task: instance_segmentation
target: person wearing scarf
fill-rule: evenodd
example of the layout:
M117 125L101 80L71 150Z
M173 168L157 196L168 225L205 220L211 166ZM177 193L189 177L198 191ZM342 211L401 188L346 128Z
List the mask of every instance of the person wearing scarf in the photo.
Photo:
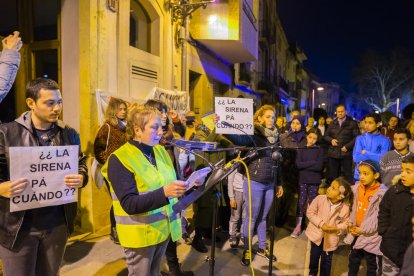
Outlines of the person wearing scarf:
M243 184L243 193L246 209L246 218L243 222L244 247L245 247L241 261L242 265L247 266L250 264L250 255L248 235L249 231L249 225L251 226L250 232L254 233L255 224L257 227L257 231L259 247L256 254L276 262L276 257L270 253L266 240L266 218L271 208L274 196L281 197L283 194L283 189L279 180L281 173L278 161L273 161L272 156L273 150L260 150L255 157L249 160L247 164L251 180L252 216L252 220L249 224L249 193L247 178ZM275 110L273 106L268 105L264 105L257 110L254 116L254 135L250 137L246 135L226 135L233 143L239 145L263 147L277 145L279 136L277 129L274 124L275 116Z

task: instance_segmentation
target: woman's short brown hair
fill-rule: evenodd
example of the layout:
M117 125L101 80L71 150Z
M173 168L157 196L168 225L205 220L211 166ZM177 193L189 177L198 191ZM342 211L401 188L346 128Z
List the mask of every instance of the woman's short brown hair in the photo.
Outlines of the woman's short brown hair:
M145 127L149 122L153 116L157 116L160 117L161 115L160 111L158 109L151 107L140 106L136 106L129 112L126 132L129 139L134 137L135 132L134 130L136 126L142 130L144 130Z

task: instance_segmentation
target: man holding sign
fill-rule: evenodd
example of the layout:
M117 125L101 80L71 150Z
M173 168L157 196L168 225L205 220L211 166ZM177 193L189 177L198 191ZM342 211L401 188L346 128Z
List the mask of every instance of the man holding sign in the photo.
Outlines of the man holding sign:
M77 206L76 199L68 200L63 197L65 193L71 193L86 184L88 179L87 169L84 156L80 151L76 152L75 163L70 158L71 152L77 148L69 145L76 145L80 149L80 139L76 131L58 119L62 109L62 97L57 83L49 79L39 78L29 82L26 88L26 102L31 111L26 112L14 121L0 126L0 256L3 262L3 275L57 275L64 253L67 239L72 231ZM51 183L57 178L57 182L64 183L64 190L51 190ZM15 154L23 147L33 147L28 151L23 149L24 154ZM33 207L21 207L20 205L29 202L33 203ZM53 199L50 204L43 205L39 202ZM44 147L46 151L39 151L39 146ZM61 180L55 175L63 173ZM15 164L20 164L21 169L17 168ZM24 167L21 164L30 164ZM34 190L31 194L26 192Z

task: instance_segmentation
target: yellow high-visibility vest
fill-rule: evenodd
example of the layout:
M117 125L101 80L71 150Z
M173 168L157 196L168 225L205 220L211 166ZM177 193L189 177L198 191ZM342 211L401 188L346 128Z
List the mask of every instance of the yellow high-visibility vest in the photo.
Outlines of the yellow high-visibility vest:
M158 244L166 240L171 235L173 242L182 237L181 220L180 214L174 213L172 206L178 199L171 199L169 204L157 209L140 214L128 215L123 209L114 192L113 187L108 178L108 162L106 162L102 168L102 174L110 185L113 207L116 223L116 227L120 243L123 247L134 248L140 248ZM112 153L116 156L126 169L130 171L134 176L137 188L139 194L144 194L158 189L176 180L176 176L172 162L167 152L163 146L158 145L153 147L157 167L152 165L137 147L128 142Z

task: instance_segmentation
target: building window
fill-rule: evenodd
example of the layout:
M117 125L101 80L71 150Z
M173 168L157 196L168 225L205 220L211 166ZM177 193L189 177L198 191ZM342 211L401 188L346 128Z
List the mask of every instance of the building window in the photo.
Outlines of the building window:
M151 19L148 13L142 5L136 0L131 0L130 3L130 45L141 50L151 53Z
M54 40L58 39L58 14L60 13L59 6L59 1L55 0L33 0L33 40L36 41Z
M56 49L44 49L46 50L41 50L33 51L34 57L35 77L51 78L52 79L57 81L59 80L58 73L58 50Z

